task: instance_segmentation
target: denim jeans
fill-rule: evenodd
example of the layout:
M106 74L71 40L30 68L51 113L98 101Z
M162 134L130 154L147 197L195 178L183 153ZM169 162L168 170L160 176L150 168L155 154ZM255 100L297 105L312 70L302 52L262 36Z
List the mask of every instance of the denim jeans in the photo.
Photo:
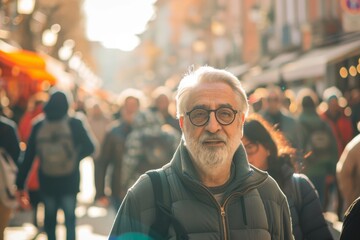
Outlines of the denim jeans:
M67 240L76 240L76 218L75 214L76 202L77 202L76 198L76 194L71 194L55 196L51 196L44 194L43 199L45 207L45 211L44 228L48 238L48 240L56 240L56 235L57 215L58 209L62 209L65 217L66 237Z

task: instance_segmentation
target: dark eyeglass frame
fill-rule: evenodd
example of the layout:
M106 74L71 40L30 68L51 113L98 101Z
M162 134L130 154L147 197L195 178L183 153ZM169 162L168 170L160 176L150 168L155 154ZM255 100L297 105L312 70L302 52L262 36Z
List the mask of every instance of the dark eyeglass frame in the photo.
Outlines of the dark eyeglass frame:
M200 127L206 125L209 121L211 112L213 112L215 113L215 117L217 121L220 125L225 126L232 124L234 121L238 112L238 111L233 109L230 107L219 107L219 108L211 110L212 109L199 108L195 108L190 111L186 112L186 114L189 118L190 122L195 126ZM207 113L207 117L206 121L203 122L205 123L200 124L196 124L194 123L192 118L191 115L194 111L198 111L200 110L204 111ZM230 110L233 114L233 119L229 122L227 123L221 120L222 119L218 117L219 110L223 110L225 109Z

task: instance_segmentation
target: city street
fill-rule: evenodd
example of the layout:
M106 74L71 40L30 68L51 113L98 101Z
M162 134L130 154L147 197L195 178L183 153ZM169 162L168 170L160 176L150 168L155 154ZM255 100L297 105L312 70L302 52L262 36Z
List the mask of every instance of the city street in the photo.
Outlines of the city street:
M98 240L106 239L111 228L115 216L115 212L111 207L107 208L99 207L92 204L95 191L94 192L93 175L93 164L91 158L87 158L82 161L80 166L82 175L81 186L81 191L78 196L79 203L76 210L77 220L77 239ZM47 240L45 233L37 233L37 230L32 223L32 211L23 211L16 213L10 223L10 226L5 231L5 240L29 240L33 239L42 240ZM64 218L62 213L60 210L58 217L57 235L59 240L65 239L65 235ZM43 209L41 208L39 212L40 219L43 219Z

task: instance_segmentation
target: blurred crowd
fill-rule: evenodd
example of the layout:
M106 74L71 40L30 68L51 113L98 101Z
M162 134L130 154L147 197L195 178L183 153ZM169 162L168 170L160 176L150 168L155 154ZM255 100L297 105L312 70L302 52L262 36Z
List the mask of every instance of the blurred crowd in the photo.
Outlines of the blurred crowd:
M76 116L82 123L83 127L93 146L84 156L89 156L93 159L94 169L94 184L96 192L93 201L93 205L118 209L128 189L141 174L150 169L161 167L165 163L170 160L181 138L181 131L175 115L176 111L174 99L176 89L161 86L149 91L129 88L121 92L116 99L108 99L104 97L96 97L90 94L67 94L69 116ZM277 86L269 86L265 88L259 88L248 94L251 112L259 114L273 127L284 135L287 141L295 151L292 154L292 160L298 173L304 173L314 185L322 205L323 212L332 211L342 220L345 210L360 194L360 190L357 184L360 173L360 168L348 167L345 161L349 161L345 151L347 144L358 135L360 130L360 89L355 89L350 92L343 93L335 87L330 87L320 94L307 87L297 92L290 89L284 90ZM29 100L27 110L21 114L3 104L0 110L2 120L12 127L19 139L12 144L19 144L12 157L19 168L18 174L26 174L22 176L17 176L17 184L21 191L16 193L18 201L17 207L10 207L0 202L0 233L3 233L11 217L11 211L2 211L6 209L32 209L34 218L32 223L40 229L37 211L39 203L44 202L41 185L44 178L39 177L39 159L35 156L28 171L24 171L24 162L28 155L33 126L47 114L43 111L53 94L43 92L35 95ZM0 142L9 145L9 135L4 136L1 129ZM60 106L55 105L53 111L57 111ZM22 188L20 178L25 182ZM2 98L1 103L7 102Z

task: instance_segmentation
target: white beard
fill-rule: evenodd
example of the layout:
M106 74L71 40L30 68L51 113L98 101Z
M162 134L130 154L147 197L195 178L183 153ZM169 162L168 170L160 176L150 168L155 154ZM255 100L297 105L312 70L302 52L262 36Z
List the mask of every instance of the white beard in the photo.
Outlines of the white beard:
M197 164L206 168L215 168L220 165L227 161L231 160L235 151L239 145L242 137L238 137L236 142L229 143L227 137L219 134L212 134L207 132L201 136L200 139L196 139L191 136L184 136L184 140L187 147L193 159ZM225 145L222 147L207 147L201 143L207 139L216 139L225 142Z

